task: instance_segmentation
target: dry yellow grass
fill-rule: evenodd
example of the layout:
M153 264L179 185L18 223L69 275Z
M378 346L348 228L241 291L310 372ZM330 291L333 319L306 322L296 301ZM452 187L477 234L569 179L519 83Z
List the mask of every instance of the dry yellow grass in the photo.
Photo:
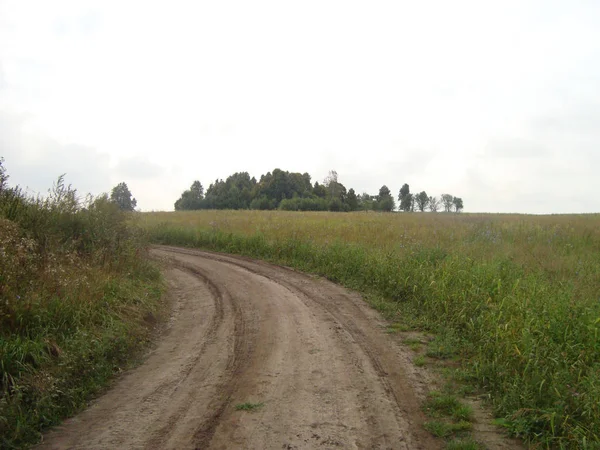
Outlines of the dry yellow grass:
M600 214L578 215L549 215L543 216L500 214L418 214L361 212L351 213L262 211L238 211L217 210L211 211L161 212L143 214L140 219L143 227L150 228L160 224L196 230L210 230L247 236L262 234L269 240L275 241L291 238L313 242L318 245L341 241L384 251L403 252L416 246L437 247L480 260L491 259L501 256L511 258L527 267L542 268L558 276L574 281L589 270L589 265L598 264L598 254L600 250Z

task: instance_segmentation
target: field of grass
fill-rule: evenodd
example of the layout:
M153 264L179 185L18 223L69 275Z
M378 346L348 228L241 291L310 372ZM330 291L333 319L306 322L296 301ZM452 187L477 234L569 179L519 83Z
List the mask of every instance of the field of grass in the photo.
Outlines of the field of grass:
M150 264L145 255L145 237L127 223L129 217L105 197L83 200L77 198L77 193L59 181L47 198L30 198L17 189L9 189L0 184L0 448L24 448L36 442L44 429L81 410L94 395L105 386L114 374L129 366L148 339L161 310L160 303L162 284L158 269Z
M600 215L536 216L514 215L338 213L299 213L248 211L202 211L198 212L147 213L138 218L153 242L202 248L239 254L269 260L321 275L367 294L368 298L391 319L402 320L417 328L433 331L448 345L443 351L461 360L473 380L488 393L496 413L514 434L549 447L578 448L595 448L600 438Z

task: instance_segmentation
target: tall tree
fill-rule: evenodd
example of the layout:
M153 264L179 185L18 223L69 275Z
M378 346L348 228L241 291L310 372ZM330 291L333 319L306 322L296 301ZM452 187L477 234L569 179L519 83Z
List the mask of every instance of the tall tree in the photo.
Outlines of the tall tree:
M351 188L348 192L346 199L346 203L350 211L356 211L358 208L358 199L355 192L353 188Z
M430 211L433 212L438 212L440 205L440 201L437 197L433 196L430 196L429 199L428 206Z
M415 200L416 204L418 208L421 212L424 212L426 208L429 203L429 198L426 192L425 191L421 191L420 193L416 195Z
M184 191L179 199L174 203L175 210L196 210L200 209L204 206L202 201L204 198L204 189L200 181L196 180L192 184L189 190Z
M325 178L323 183L327 191L329 200L331 201L336 200L340 200L342 203L345 199L346 189L343 184L338 182L338 173L334 170L330 170L328 176ZM335 208L337 208L337 203L335 203Z
M413 197L411 193L410 194L410 189L409 185L405 183L400 190L399 193L398 199L400 203L400 210L407 212L411 211L413 208Z
M326 198L327 196L327 190L325 186L321 184L320 184L316 181L313 188L313 195L320 198Z
M375 209L376 199L376 197L372 196L365 192L359 196L359 206L360 210L366 211Z
M4 158L0 156L0 194L7 186L7 182L9 177L4 166Z
M377 197L378 209L385 212L390 212L394 210L396 205L395 204L394 199L389 188L384 184L380 189Z
M441 199L444 209L445 212L451 212L452 210L454 197L452 195L448 194L442 194Z
M324 180L323 184L326 186L327 186L332 182L338 182L338 176L337 171L333 170L330 170L328 174Z
M132 194L129 189L125 182L121 182L116 186L112 189L111 196L111 200L119 206L119 208L125 211L134 211L136 206L137 206L137 202L135 198L132 198Z
M453 203L455 210L455 212L460 213L463 208L463 202L462 198L454 197L453 199Z

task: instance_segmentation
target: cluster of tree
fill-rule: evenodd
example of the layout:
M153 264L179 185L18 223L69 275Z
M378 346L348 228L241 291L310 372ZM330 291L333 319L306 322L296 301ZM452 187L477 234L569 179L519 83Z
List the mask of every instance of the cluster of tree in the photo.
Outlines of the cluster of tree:
M396 204L390 189L385 185L380 188L378 195L363 194L358 196L353 188L347 189L338 179L337 172L331 171L322 183L316 182L312 184L310 175L306 173L296 173L276 169L257 180L246 172L235 173L224 180L218 179L205 190L199 180L193 182L189 190L184 191L174 205L176 210L221 209L247 209L270 210L277 209L295 211L349 211L370 210L390 212L396 209ZM424 191L414 197L410 192L409 187L406 183L400 191L399 201L401 211L425 210L438 211L443 204L446 211L451 211L453 206L457 212L463 208L461 199L450 196L450 207L446 208L446 193L439 200L435 197L428 197Z
M115 186L112 190L110 198L112 202L117 204L121 210L128 211L134 211L137 204L137 199L133 198L131 193L126 183L122 182Z
M205 194L202 184L198 181L194 181L189 190L184 191L181 196L175 203L175 210L216 209L249 209L270 210L274 209L297 210L347 210L343 205L347 194L344 186L337 182L337 174L323 184L316 183L312 186L310 174L295 173L276 169L257 180L246 172L239 172L230 176L224 181L218 179L208 187Z
M450 194L442 194L440 198L433 196L428 196L425 190L415 194L411 193L409 185L405 183L400 190L398 198L400 210L406 212L412 212L417 210L423 212L427 210L434 212L438 212L443 206L444 212L460 212L464 207L462 198L456 197Z

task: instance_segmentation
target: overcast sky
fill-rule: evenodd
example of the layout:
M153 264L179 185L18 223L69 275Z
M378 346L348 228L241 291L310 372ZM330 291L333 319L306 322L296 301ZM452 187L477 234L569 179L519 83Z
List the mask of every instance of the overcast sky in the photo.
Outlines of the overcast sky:
M0 151L13 182L42 194L61 173L81 192L100 193L125 180L142 210L170 210L178 196L197 178L205 185L240 170L257 177L275 168L310 173L314 181L322 181L332 168L346 187L375 194L384 183L396 194L405 181L413 191L426 190L429 195L448 193L463 197L466 211L542 213L600 212L600 0L484 1L258 1L55 1L0 0Z

